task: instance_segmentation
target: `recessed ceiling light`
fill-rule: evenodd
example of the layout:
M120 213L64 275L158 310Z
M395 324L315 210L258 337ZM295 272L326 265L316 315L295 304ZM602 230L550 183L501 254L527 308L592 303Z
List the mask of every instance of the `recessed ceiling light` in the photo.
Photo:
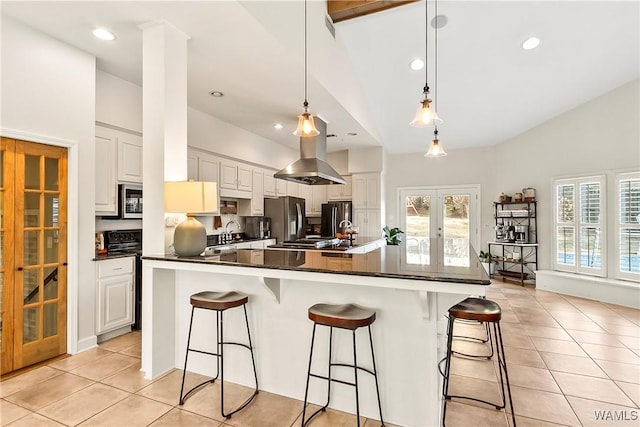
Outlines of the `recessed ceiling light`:
M283 125L280 123L275 123L273 127L278 130L283 129Z
M410 68L415 71L417 71L423 69L425 64L423 60L419 58L415 59L410 63Z
M214 97L223 97L224 95L225 94L219 91L212 91L208 93Z
M522 48L525 50L531 50L536 48L540 44L540 40L538 37L532 36L531 36L522 43Z
M349 132L348 135L351 136L357 136L357 133L355 132Z
M97 38L107 41L111 41L115 39L115 35L113 33L106 29L102 28L97 28L93 30L92 34Z

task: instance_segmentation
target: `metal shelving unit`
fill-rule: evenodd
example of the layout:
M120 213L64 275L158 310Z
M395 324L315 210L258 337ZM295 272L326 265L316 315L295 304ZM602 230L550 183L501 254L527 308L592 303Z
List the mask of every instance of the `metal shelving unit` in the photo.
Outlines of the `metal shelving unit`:
M505 226L509 221L514 225L527 225L528 233L527 243L519 243L515 241L494 241L488 243L489 260L490 264L496 262L499 268L490 277L500 277L504 280L516 280L522 285L529 283L535 284L535 272L538 266L537 215L537 201L523 201L521 202L494 202L494 216L496 226Z

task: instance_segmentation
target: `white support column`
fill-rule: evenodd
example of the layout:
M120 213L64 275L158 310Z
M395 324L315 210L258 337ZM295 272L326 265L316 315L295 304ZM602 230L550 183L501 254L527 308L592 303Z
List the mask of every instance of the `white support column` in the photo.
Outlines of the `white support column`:
M143 31L143 177L144 193L143 236L143 254L159 254L165 251L164 195L163 188L164 181L187 180L187 41L190 37L167 22L157 21L139 26Z

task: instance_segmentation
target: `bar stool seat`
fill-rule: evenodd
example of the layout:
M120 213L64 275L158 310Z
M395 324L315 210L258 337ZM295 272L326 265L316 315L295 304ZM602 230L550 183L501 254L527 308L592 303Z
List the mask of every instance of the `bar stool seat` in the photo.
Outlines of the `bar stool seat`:
M317 304L309 308L309 319L318 324L345 329L355 330L357 328L371 325L376 320L376 312L371 309L351 304L334 305L328 304Z
M375 382L381 425L385 426L382 416L381 404L371 330L371 325L376 321L376 310L352 304L316 304L308 309L308 318L314 322L311 344L303 410L301 425L305 426L317 415L328 407L330 400L331 383L335 382L355 387L357 425L360 426L358 382L358 370L372 374ZM315 334L317 325L330 327L329 339L328 376L319 375L311 372ZM336 363L332 361L333 328L352 330L353 352L353 364L341 363ZM327 380L328 384L327 393L327 402L306 419L306 411L310 377ZM368 328L373 369L369 369L359 366L357 362L356 330L362 327ZM354 382L345 381L332 377L332 367L345 367L354 369Z
M248 301L248 295L234 291L219 292L211 291L204 291L191 295L190 300L192 307L182 381L179 404L183 405L188 396L205 385L214 382L220 376L220 412L223 417L228 418L248 405L256 396L259 392L257 374L246 308ZM224 401L224 345L232 345L242 347L250 351L255 383L255 388L251 396L241 405L229 412L225 412ZM212 352L190 348L190 342L195 308L216 311L216 353ZM189 352L193 352L215 356L217 360L217 369L216 376L193 387L184 394L184 388ZM243 307L248 340L248 344L236 342L224 341L223 330L223 311L237 307Z
M506 408L507 392L508 395L513 425L515 427L516 423L504 349L500 325L501 315L501 307L495 302L484 298L470 297L451 307L448 311L447 346L447 352L444 361L446 361L443 385L443 396L445 399L445 403L442 420L442 425L445 426L446 406L446 401L452 398L458 398L472 400L494 406L497 410ZM489 334L489 342L492 347L491 355L493 355L493 346L495 343L495 352L498 357L498 371L499 369L502 402L498 404L479 399L466 396L454 395L449 395L449 383L452 352L453 326L456 319L483 322L493 325L493 331L494 339L491 339ZM490 330L487 326L487 330L490 335ZM505 381L506 383L506 393L505 392Z

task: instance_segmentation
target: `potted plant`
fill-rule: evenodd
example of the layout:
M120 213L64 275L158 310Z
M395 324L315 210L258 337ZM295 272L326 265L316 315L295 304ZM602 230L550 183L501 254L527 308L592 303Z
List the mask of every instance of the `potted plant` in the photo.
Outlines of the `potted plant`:
M387 245L398 245L402 241L402 237L403 231L397 227L391 229L386 225L383 229L384 234L386 239Z
M490 254L481 250L478 256L483 266L483 267L488 274L492 274L494 269L490 267L492 267L492 266L490 262Z

